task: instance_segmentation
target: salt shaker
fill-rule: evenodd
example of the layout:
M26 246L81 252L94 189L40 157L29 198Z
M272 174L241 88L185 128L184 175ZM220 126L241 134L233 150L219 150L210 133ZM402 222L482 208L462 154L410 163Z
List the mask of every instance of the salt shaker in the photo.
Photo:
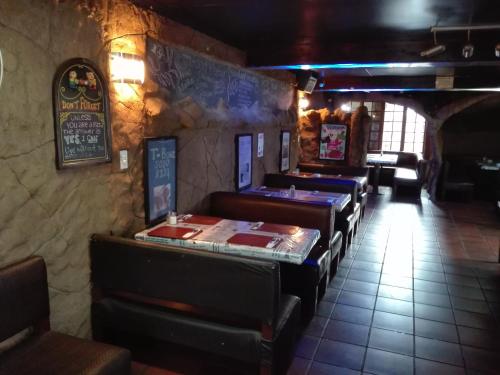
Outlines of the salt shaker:
M289 195L292 198L296 197L295 196L295 186L293 185L290 186Z
M170 213L169 211L167 218L168 224L174 225L177 224L177 219L176 212L172 211Z

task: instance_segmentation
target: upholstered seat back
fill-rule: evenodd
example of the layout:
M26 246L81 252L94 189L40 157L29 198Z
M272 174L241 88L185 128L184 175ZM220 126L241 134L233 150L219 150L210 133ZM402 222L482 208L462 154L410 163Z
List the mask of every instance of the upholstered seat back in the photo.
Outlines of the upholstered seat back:
M145 298L156 299L185 304L227 314L258 320L272 325L279 309L280 301L280 271L278 262L259 260L162 245L105 235L93 235L90 245L91 265L91 279L94 286L104 291L109 291L135 294Z
M327 178L306 178L297 176L277 174L266 174L264 178L264 185L269 187L288 188L292 185L294 185L296 189L309 190L313 190L342 193L351 195L351 201L346 209L348 213L353 213L355 209L355 205L357 201L357 182L353 180L347 180Z
M328 246L334 234L335 211L333 205L325 203L299 202L275 198L229 192L216 192L211 194L210 199L210 214L228 219L254 221L262 221L272 223L294 225L306 228L317 229L321 231L321 241Z
M368 177L369 168L367 167L344 166L318 163L299 163L298 167L301 172L319 173L336 175L338 174L351 176Z
M43 258L36 256L0 269L0 342L30 326L34 326L43 321L48 321L50 314L47 281L47 276L45 264Z

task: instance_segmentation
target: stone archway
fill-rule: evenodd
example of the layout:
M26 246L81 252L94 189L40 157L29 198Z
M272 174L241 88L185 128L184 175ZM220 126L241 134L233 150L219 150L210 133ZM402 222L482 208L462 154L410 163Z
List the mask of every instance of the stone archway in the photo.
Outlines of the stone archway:
M437 194L437 185L442 162L442 146L438 138L438 132L446 121L454 115L485 100L496 97L500 98L500 94L494 93L486 93L480 95L468 97L462 99L448 104L439 109L434 116L430 117L427 124L431 143L431 156L429 160L429 170L428 191L431 199L435 201Z

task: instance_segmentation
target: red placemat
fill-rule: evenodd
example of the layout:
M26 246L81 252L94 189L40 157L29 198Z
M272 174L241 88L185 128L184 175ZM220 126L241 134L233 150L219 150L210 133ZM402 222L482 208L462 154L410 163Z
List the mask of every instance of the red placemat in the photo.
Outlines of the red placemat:
M244 245L264 248L273 240L273 236L267 236L245 233L237 233L228 239L227 242L231 244Z
M214 225L218 223L223 219L220 218L211 216L195 215L191 215L191 216L184 219L182 219L182 222L190 224L210 225Z
M297 233L300 228L296 226L277 224L268 223L264 223L259 227L255 230L274 233L290 235Z
M148 231L148 236L167 238L178 239L189 239L195 236L201 232L195 229L170 226L162 226L149 232ZM189 233L193 233L190 236Z

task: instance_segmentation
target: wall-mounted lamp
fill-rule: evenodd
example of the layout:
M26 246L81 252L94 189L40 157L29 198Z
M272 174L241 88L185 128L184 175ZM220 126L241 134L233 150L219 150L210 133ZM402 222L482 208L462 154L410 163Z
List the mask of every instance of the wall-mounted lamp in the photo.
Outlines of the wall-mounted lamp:
M299 109L304 110L308 108L310 104L310 103L309 99L305 97L301 97L300 99L299 97Z
M341 110L344 112L351 112L351 106L347 104L346 105L345 103L341 105Z
M141 84L144 82L145 71L144 62L139 56L127 53L113 52L110 56L110 65L111 81L118 83Z
M500 43L497 43L495 47L495 56L498 58L500 58Z

